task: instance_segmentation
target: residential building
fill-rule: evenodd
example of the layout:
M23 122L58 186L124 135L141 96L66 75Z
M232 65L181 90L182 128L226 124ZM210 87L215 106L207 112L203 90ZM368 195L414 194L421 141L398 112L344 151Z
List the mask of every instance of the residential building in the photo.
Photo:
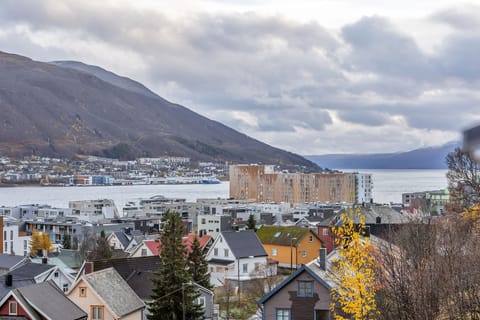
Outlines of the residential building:
M102 270L82 275L73 285L71 290L65 295L89 315L89 320L105 320L109 319L128 320L142 320L144 314L145 304L114 268L109 268Z
M46 320L87 320L88 314L80 308L73 302L64 295L52 281L45 282L33 284L23 287L12 289L8 294L4 296L0 302L0 319L6 319Z
M373 203L373 185L372 174L366 173L361 173L355 172L355 201L356 204L369 203Z
M257 231L257 235L261 242L270 259L274 260L279 262L279 267L289 268L293 268L297 269L301 265L305 264L318 256L318 252L322 246L322 242L315 232L308 228L300 227L265 226L264 226L263 226Z
M293 173L275 172L273 165L230 165L230 197L237 199L251 199L257 202L286 202L292 204L296 203L315 202L344 202L353 203L355 200L355 175L351 173Z
M403 193L402 196L402 203L412 214L415 210L420 211L422 215L429 215L433 214L438 215L442 215L445 210L445 205L449 204L450 198L449 192L446 188L442 190L436 190L419 192Z
M231 281L242 287L242 283L259 277L255 272L260 268L265 268L270 265L268 260L268 256L254 231L250 230L238 231L221 232L214 241L206 255L206 259L208 263L211 277L211 284L215 286L222 285L226 280ZM269 274L276 275L276 269ZM276 264L272 264L272 268L276 268Z
M264 320L309 320L313 319L318 320L329 320L333 318L330 311L331 297L331 290L336 287L334 283L327 274L327 268L330 268L326 255L326 250L322 249L320 256L323 258L316 259L306 265L303 265L270 292L260 299L259 303Z

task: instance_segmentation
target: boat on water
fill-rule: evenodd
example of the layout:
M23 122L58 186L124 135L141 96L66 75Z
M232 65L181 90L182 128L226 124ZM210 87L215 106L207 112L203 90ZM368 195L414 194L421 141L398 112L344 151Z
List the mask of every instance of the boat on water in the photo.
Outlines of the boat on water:
M221 183L219 179L215 178L203 178L202 180L202 184L219 184Z

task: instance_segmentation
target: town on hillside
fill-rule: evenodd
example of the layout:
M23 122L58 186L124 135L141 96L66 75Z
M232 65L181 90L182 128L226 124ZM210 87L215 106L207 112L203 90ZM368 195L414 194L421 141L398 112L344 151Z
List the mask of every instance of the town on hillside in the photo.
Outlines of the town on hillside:
M373 199L374 186L372 174L333 172L307 173L279 170L273 165L229 165L228 173L230 189L228 198L200 198L194 202L158 195L128 203L120 211L112 199L71 200L66 208L35 204L0 205L0 251L1 289L0 316L23 316L28 319L162 319L155 315L165 312L184 314L190 319L329 319L351 312L341 295L348 291L351 299L357 299L348 274L363 274L362 290L369 293L368 299L361 301L358 312L367 312L369 319L383 313L386 319L401 318L407 303L429 304L427 312L446 318L452 309L434 304L454 297L431 293L428 276L440 272L458 272L469 281L457 284L465 295L455 312L473 312L470 306L478 301L478 274L471 274L464 264L479 258L478 242L479 208L473 205L465 207L469 215L453 214L455 202L461 200L458 193L444 190L404 193L400 204L376 204ZM184 270L173 283L165 270ZM389 301L398 289L406 290L408 297ZM448 271L436 259L453 259ZM154 161L142 160L133 164L130 172L144 172L133 167ZM362 261L362 265L348 264L353 254ZM436 236L440 231L451 237L448 242ZM56 161L36 159L47 167ZM112 172L116 165L103 165L106 172ZM425 285L424 292L416 292L416 285ZM3 158L3 168L14 168ZM433 264L425 269L422 260ZM418 319L422 318L422 310L418 310ZM440 251L451 246L453 251ZM401 270L415 276L395 272ZM180 306L170 310L172 303Z

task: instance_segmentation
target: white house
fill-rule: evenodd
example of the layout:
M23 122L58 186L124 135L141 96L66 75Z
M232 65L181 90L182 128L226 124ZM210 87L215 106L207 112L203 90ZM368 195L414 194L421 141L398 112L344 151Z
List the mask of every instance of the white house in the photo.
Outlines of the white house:
M211 276L211 284L215 286L221 286L227 279L236 283L250 280L257 277L254 272L269 265L267 260L268 256L254 231L248 230L246 231L235 231L221 232L217 237L207 253L206 258Z

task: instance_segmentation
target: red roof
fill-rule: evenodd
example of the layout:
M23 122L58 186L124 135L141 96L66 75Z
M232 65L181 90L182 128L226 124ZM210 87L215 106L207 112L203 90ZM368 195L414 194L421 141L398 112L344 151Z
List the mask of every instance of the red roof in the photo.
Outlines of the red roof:
M143 242L150 250L154 255L159 255L160 253L160 245L161 245L159 241L155 240L144 240Z
M205 235L201 237L198 237L198 235L191 233L186 236L182 238L183 245L186 247L187 253L188 254L190 254L192 250L191 246L192 246L195 237L197 237L199 241L201 250L202 249L206 248L205 247L212 238L210 235ZM144 243L154 255L158 255L161 254L161 244L159 240L143 240Z

